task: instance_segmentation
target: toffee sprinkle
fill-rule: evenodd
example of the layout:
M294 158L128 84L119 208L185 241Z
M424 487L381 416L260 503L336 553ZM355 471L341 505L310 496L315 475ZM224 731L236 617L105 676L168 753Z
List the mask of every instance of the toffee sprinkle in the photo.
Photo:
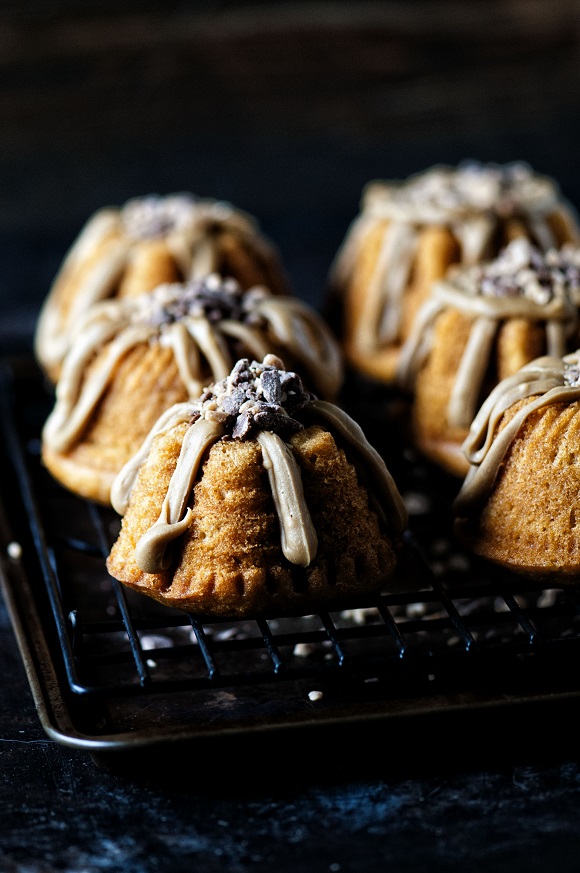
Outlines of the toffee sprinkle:
M191 221L191 217L197 198L190 194L182 193L163 197L155 194L146 197L130 199L120 211L127 235L139 239L163 237L174 230L185 226Z
M187 317L203 317L213 324L229 319L255 326L262 320L255 310L257 303L269 295L265 289L257 286L245 291L235 279L229 277L223 278L214 273L200 279L192 280L183 285L177 284L163 286L151 299L149 310L146 314L146 322L155 327L172 323Z
M196 402L192 422L202 417L220 421L233 439L243 440L251 437L259 430L268 430L284 436L301 430L303 426L293 415L313 400L315 395L304 390L300 377L296 373L284 370L283 361L270 353L261 363L244 358L237 361L227 378L207 388Z
M478 295L486 297L523 297L540 305L547 305L551 300L577 294L580 289L580 250L570 245L543 253L524 238L518 238L509 243L494 261L456 272L454 279L457 286L466 293L473 296Z
M466 161L453 168L445 166L436 166L425 172L414 176L394 189L392 197L399 202L419 205L428 203L437 208L454 210L468 208L493 211L500 215L505 216L517 213L534 188L547 181L539 179L525 162L516 162L505 164L483 163L476 161Z

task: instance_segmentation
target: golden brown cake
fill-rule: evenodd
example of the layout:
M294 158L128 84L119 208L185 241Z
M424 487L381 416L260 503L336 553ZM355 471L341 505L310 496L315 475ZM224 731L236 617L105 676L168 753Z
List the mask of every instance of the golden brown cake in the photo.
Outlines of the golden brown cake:
M353 370L385 384L394 384L401 347L408 336L417 311L429 295L433 282L443 278L452 263L466 266L493 259L512 238L524 235L543 251L580 238L580 232L575 215L553 180L537 174L522 162L503 165L469 162L456 167L436 166L401 182L374 181L363 190L360 213L350 226L332 267L329 279L329 316L342 342L346 361Z
M496 386L478 412L463 448L471 466L454 504L455 530L459 540L479 556L535 579L574 584L580 582L580 452L580 349L562 358L544 356L528 364Z
M510 243L492 262L449 270L447 279L434 284L429 298L419 310L410 334L402 349L397 374L398 384L411 393L411 439L422 453L454 475L465 476L469 464L461 447L478 408L496 384L535 358L543 355L560 356L577 348L579 337L580 248L570 244L543 253L523 237Z
M297 298L270 294L261 286L244 291L236 280L211 274L203 279L164 285L137 297L96 302L79 321L77 332L64 361L56 389L56 403L42 431L42 458L46 467L61 484L78 495L107 505L113 479L130 456L135 453L158 416L173 404L197 397L206 385L226 377L239 356L263 357L269 353L282 354L303 372L308 387L324 399L335 399L342 384L343 370L340 348L321 316Z
M78 318L98 300L134 296L162 284L202 277L213 272L234 277L244 289L263 283L272 293L290 294L290 288L276 246L261 233L255 218L226 202L200 198L188 193L164 196L153 195L130 200L123 206L100 209L89 219L64 260L40 312L34 340L35 353L38 361L50 380L56 383L64 355L76 330Z
M215 384L196 400L174 406L155 425L137 455L128 462L115 481L111 496L114 508L123 516L121 531L107 561L108 571L122 583L163 603L203 615L239 618L309 612L322 608L339 608L356 597L374 594L385 586L395 571L401 536L408 517L395 483L378 453L370 446L359 426L336 405L305 392L298 374L284 369L281 360L270 354L261 362L239 359L226 379Z

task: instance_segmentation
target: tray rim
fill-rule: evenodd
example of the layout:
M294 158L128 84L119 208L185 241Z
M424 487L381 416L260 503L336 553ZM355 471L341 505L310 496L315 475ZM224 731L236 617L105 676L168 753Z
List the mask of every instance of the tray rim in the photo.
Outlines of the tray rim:
M453 695L437 694L415 698L401 709L393 710L392 701L386 701L383 707L374 706L374 711L360 710L355 714L337 716L324 711L306 713L302 718L261 724L253 722L245 727L222 726L206 731L194 726L148 735L137 732L96 735L77 730L74 718L66 701L66 690L53 661L25 573L10 573L4 560L0 566L0 585L40 722L46 734L59 744L91 752L112 752L153 747L207 738L238 738L247 734L275 734L286 730L301 731L319 730L333 726L363 728L373 722L388 723L406 723L410 720L425 722L442 717L460 717L462 713L495 713L499 717L509 709L546 704L576 704L580 716L580 690L523 694L518 697L499 694L485 698L475 692L461 693L462 701L454 700ZM21 595L16 594L16 580L10 577L20 576L18 582Z

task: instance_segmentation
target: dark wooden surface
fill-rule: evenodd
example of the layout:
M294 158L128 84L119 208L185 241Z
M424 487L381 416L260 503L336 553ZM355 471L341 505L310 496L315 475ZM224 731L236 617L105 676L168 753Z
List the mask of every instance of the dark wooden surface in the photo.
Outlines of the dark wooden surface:
M400 178L438 162L453 163L466 157L499 162L522 159L559 180L566 195L580 205L578 150L580 126L579 3L530 0L471 2L394 1L390 2L247 3L33 2L0 4L0 341L2 352L28 347L38 308L69 244L93 210L141 194L188 190L229 200L253 213L279 246L298 295L319 305L331 260L356 209L362 187L370 178ZM491 761L484 754L464 768L437 757L438 737L425 738L434 747L432 766L417 768L413 760L392 762L388 739L376 748L376 768L341 767L340 752L331 773L316 766L274 778L285 749L265 746L242 776L219 760L204 762L203 779L195 755L172 773L155 773L154 762L136 775L100 769L87 754L53 743L40 726L5 608L0 608L0 869L5 873L198 871L297 870L361 873L376 870L577 871L580 762L573 748L559 745L559 723L547 723L543 740L513 760Z

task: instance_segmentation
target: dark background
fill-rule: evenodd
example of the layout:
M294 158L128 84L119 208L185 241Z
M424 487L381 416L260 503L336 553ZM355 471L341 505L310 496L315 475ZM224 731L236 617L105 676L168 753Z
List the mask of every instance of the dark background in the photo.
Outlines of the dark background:
M579 4L570 0L489 0L482 2L395 0L388 2L247 3L243 2L30 2L0 3L0 351L28 348L39 306L67 249L92 211L134 196L188 190L204 196L226 199L255 215L279 247L297 294L320 305L330 263L358 206L362 187L371 178L402 178L437 162L526 160L537 170L557 177L567 198L579 206L580 58ZM87 753L57 744L45 735L36 714L6 610L0 605L0 866L3 873L198 871L307 870L335 873L394 870L577 871L580 764L575 750L561 745L558 719L547 719L544 739L516 759L484 756L458 768L452 753L440 758L437 736L424 737L434 752L425 769L390 748L388 735L376 750L375 767L343 770L338 749L335 769L324 777L315 762L279 781L274 777L285 749L264 747L240 779L228 760L204 761L212 777L201 781L194 752L170 778L144 768L136 777L99 769ZM271 778L265 786L252 777L266 768ZM457 749L470 745L472 737L457 736ZM489 744L501 749L501 736Z
M88 217L102 205L120 205L132 196L188 190L206 197L224 198L252 213L279 246L298 294L318 304L330 263L358 206L363 185L372 178L401 178L438 162L453 163L466 158L493 161L527 160L538 171L556 176L569 199L580 204L577 156L580 125L579 3L574 0L490 0L483 2L400 0L393 2L180 2L27 2L0 4L0 301L5 315L2 334L31 330L38 309L65 252Z

